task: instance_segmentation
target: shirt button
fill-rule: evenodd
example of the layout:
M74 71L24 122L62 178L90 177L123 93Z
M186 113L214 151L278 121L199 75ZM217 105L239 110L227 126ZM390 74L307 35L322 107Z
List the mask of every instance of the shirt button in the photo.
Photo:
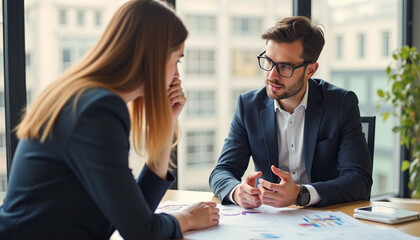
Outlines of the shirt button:
M296 172L292 172L292 174L296 174Z
M292 144L289 146L293 148L295 146Z

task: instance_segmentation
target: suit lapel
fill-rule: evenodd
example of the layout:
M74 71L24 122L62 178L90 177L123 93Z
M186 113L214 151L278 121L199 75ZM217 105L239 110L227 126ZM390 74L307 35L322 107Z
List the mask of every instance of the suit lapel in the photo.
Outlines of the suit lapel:
M272 173L272 177L271 182L279 182L279 178L271 172L271 165L278 167L278 148L277 131L277 127L276 118L274 110L274 100L267 96L265 103L265 108L260 110L260 124L262 127L266 149L267 154L269 161L268 171Z
M311 182L311 171L312 167L315 148L317 140L317 137L324 109L322 105L319 104L319 102L322 98L320 92L316 83L311 79L308 80L309 87L308 102L306 111L305 115L304 138L304 159L309 182Z

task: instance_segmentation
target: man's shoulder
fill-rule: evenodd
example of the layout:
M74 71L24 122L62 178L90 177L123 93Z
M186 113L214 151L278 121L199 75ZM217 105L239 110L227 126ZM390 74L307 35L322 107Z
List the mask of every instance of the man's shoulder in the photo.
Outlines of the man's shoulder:
M308 80L312 82L313 83L309 85L311 86L315 86L324 91L335 92L348 92L348 90L341 87L337 86L330 82L328 82L322 79L316 78L312 78Z
M321 79L310 79L310 85L309 94L308 98L309 98L316 102L321 101L330 105L338 105L345 102L353 102L358 103L358 97L353 91L345 89L328 82Z

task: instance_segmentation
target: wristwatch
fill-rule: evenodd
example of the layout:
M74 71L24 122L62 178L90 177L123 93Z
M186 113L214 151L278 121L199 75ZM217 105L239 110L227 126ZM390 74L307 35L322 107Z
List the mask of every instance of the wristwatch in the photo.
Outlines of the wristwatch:
M299 206L305 206L309 204L310 200L310 195L309 191L305 186L301 185L301 189L297 199L297 201L296 205Z

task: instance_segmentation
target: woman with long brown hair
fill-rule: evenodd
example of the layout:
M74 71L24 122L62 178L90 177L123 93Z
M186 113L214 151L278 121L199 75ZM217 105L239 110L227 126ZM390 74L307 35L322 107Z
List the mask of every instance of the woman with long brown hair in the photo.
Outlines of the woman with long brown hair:
M182 238L182 232L217 225L219 217L215 202L203 202L192 205L184 211L171 215L153 213L167 189L174 182L174 176L168 172L169 157L176 130L177 119L186 101L181 85L177 65L183 56L185 39L188 33L183 23L170 7L158 0L131 0L123 5L114 15L101 38L86 56L43 91L27 111L17 130L17 135L20 140L14 158L6 197L0 209L0 239L107 239L116 229L126 239L157 239ZM128 165L129 135L138 154L144 148L146 162L140 176L135 180Z

